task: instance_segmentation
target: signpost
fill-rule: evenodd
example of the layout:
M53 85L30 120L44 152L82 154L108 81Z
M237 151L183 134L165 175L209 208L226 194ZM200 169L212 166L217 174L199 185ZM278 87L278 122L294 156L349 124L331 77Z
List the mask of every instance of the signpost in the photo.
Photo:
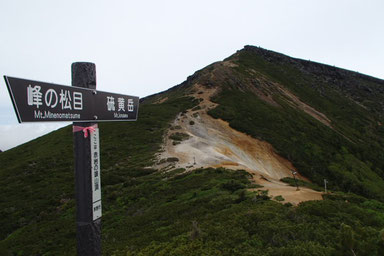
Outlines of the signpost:
M95 64L83 62L72 63L72 87L4 76L12 101L19 122L66 121L73 121L74 143L75 172L77 242L77 254L83 256L101 256L101 218L102 214L101 191L99 132L97 121L137 121L139 102L138 97L100 91L96 91L96 73Z
M296 187L296 190L299 191L300 190L297 182L295 174L296 176L297 172L293 170L291 170L292 175L293 175Z
M87 122L104 121L135 121L137 118L137 114L139 102L139 98L137 97L99 91L88 87L82 87L74 86L72 87L22 79L4 76L17 116L19 122L63 121Z

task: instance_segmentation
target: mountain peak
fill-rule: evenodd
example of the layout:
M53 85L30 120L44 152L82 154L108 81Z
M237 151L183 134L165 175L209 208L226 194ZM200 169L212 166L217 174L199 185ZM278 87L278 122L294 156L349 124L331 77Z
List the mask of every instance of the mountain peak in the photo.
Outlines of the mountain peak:
M369 149L370 155L358 153L367 146L362 143L368 140L383 141L379 135L383 121L384 99L384 81L354 72L310 61L294 58L258 47L247 46L222 61L214 63L198 71L177 87L179 92L199 100L199 93L213 92L209 99L216 106L206 111L210 116L227 121L230 128L271 144L278 155L290 161L301 175L320 185L325 177L329 177L330 164L342 161L334 158L342 148L348 148L346 152L355 152L356 156L355 161L362 164L373 161L384 168L384 162L377 161L374 157L383 158ZM384 182L372 169L366 177L368 183L369 175L377 177L380 182L376 185L384 188ZM352 177L354 186L344 185L355 191L360 190L357 180ZM185 130L190 137L194 138L193 131ZM313 157L320 160L313 166ZM376 142L374 147L378 150L380 146Z

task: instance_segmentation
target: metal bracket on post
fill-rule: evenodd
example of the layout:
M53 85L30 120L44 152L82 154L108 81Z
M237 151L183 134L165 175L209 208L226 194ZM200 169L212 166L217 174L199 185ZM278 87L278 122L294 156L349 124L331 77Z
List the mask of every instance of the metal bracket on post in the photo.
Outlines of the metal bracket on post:
M94 180L93 171L94 167L91 143L92 136L84 136L87 130L83 132L74 132L74 147L75 169L76 210L77 242L77 254L80 256L101 256L101 218L95 220L94 207ZM72 63L72 86L92 89L96 90L96 71L95 64L83 62ZM97 125L96 123L73 122L73 127L91 127ZM97 151L98 149L99 139L97 135L94 143L97 143ZM98 161L98 175L100 175L100 166ZM101 200L98 206L101 214ZM99 152L97 156L99 162ZM99 190L102 187L98 186Z

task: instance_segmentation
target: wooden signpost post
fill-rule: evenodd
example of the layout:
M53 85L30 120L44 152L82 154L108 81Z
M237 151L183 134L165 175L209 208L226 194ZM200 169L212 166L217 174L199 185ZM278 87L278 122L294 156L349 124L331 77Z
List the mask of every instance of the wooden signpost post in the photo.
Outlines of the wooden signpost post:
M64 121L73 121L75 169L76 214L77 234L77 255L82 256L101 256L101 219L102 213L101 194L100 151L98 121L137 121L139 101L138 97L124 95L99 91L96 91L96 73L95 64L83 62L72 63L72 87L65 86L4 76L12 101L19 122Z

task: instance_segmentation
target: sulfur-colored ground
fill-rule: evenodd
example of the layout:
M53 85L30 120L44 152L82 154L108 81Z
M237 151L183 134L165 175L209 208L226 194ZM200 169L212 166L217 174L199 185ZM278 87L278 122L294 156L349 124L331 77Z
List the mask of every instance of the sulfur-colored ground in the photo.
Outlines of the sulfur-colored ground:
M299 172L288 160L276 154L272 146L267 142L258 140L231 128L228 123L222 120L213 118L206 113L209 109L217 106L210 101L210 97L215 93L215 89L207 89L195 84L195 97L203 100L200 103L200 109L194 111L190 110L186 113L179 115L172 124L173 129L170 129L164 141L163 151L158 156L158 160L177 157L179 161L174 163L164 162L155 167L166 170L177 168L183 168L190 170L202 167L225 167L231 169L244 169L253 174L256 183L263 186L262 190L268 190L270 196L276 196L281 195L285 199L283 203L288 202L295 204L309 200L322 200L321 193L307 188L301 188L298 192L295 187L289 186L279 180L284 177L292 177L291 170ZM174 145L173 141L168 137L175 132L189 134L189 139L180 142L180 144ZM298 173L298 178L306 179L302 177Z

